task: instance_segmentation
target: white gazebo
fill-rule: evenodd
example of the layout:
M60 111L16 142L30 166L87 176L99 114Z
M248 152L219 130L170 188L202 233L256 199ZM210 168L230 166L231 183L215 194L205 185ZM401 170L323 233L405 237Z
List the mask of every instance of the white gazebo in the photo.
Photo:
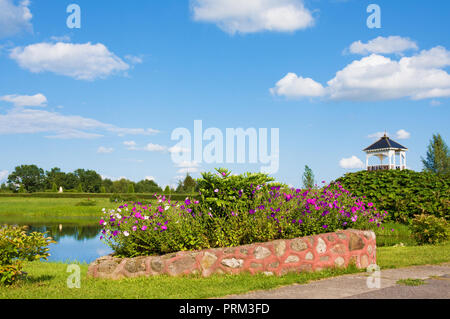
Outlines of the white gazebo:
M363 150L367 154L366 159L366 168L368 171L387 170L402 170L406 169L406 153L408 150L407 148L392 140L385 134L382 138L367 148ZM380 158L380 164L376 165L369 165L369 158L374 156ZM396 155L400 156L399 157L399 163L396 162ZM383 163L383 160L387 158L388 159L387 163Z

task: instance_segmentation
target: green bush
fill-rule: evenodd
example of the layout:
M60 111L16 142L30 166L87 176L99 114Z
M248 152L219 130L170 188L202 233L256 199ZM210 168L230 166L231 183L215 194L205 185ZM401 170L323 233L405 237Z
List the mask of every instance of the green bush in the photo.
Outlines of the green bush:
M0 284L11 284L22 274L21 270L23 261L31 261L40 260L41 258L46 259L50 255L48 247L49 243L55 243L50 237L46 237L46 234L35 232L27 234L27 227L6 226L0 226Z
M96 206L97 204L98 203L94 200L88 199L81 201L76 204L75 206Z
M268 187L267 183L272 182L274 179L263 173L248 173L241 175L233 175L226 169L216 169L217 173L212 173L208 172L202 173L202 178L197 180L197 183L200 195L200 201L217 215L223 216L232 211L247 211L254 206L255 193Z
M367 200L371 201L376 204L379 209L388 211L390 218L395 221L406 223L418 214L427 214L450 219L450 180L442 178L432 173L424 172L417 172L409 170L390 170L386 171L362 171L354 173L349 173L336 180L358 197L366 196Z
M449 223L443 218L438 218L431 215L422 214L416 216L411 222L410 228L413 236L417 243L422 244L435 244L446 241L450 239L450 232Z

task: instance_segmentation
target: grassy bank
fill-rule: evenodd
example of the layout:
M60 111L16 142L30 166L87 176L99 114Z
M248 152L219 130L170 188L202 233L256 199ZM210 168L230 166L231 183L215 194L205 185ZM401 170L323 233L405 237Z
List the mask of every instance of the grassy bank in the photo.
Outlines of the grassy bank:
M102 208L112 208L118 205L114 203L110 203L109 199L95 199L95 206L76 206L83 200L74 198L62 198L58 199L44 198L30 198L17 197L13 198L0 198L0 223L25 223L29 222L56 223L89 223L98 219L102 212Z
M69 289L66 285L68 275L67 271L67 265L62 263L50 263L34 262L26 265L25 270L30 274L28 278L20 281L12 287L0 287L0 298L51 298L59 299L98 298L109 299L118 298L133 299L137 298L160 299L174 299L205 298L218 297L263 289L269 289L292 284L302 284L315 280L346 274L361 272L355 268L327 270L315 273L288 274L282 277L258 275L254 276L246 274L233 276L227 275L218 275L207 278L203 278L199 276L176 278L166 276L126 279L115 281L86 278L87 268L86 264L81 265L81 289ZM381 247L377 249L378 263L382 269L387 268L394 268L426 264L436 264L450 261L450 242L435 246L393 247Z

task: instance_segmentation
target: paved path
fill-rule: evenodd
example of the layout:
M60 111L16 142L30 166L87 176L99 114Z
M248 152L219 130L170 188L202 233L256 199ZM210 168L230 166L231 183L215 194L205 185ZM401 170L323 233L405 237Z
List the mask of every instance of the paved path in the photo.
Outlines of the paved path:
M381 270L379 278L379 288L369 288L367 282L370 274L367 273L348 275L317 281L302 285L297 284L283 287L271 290L257 291L241 295L235 295L224 297L227 299L339 299L344 298L355 299L376 299L380 298L385 299L450 299L450 263L435 265L417 266L397 269ZM408 286L396 284L399 279L420 279L425 280L425 284L418 286Z

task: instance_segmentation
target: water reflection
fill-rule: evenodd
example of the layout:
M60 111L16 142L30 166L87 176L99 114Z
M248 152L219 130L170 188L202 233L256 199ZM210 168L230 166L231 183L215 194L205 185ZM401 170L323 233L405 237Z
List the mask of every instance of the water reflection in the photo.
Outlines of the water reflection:
M52 244L49 246L51 255L48 259L49 261L58 262L72 262L74 261L90 263L99 257L109 254L113 251L109 247L100 240L100 234L101 228L97 225L56 224L36 223L23 223L17 223L21 226L28 226L30 232L45 232L56 241L56 244Z

